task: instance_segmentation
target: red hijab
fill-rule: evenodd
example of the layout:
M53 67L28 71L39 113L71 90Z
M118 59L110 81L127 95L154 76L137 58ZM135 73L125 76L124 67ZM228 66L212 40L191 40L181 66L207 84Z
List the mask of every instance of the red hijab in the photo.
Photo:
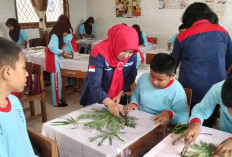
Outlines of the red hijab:
M138 36L136 31L134 28L120 24L114 26L108 30L108 39L105 40L96 45L92 51L91 52L91 56L96 58L99 53L105 58L105 59L111 67L115 67L115 68L110 88L109 87L108 95L111 99L115 98L122 90L124 85L123 70L123 66L129 59L129 58L120 61L117 57L122 51L129 50L134 50L134 54L138 52L139 51L138 44Z

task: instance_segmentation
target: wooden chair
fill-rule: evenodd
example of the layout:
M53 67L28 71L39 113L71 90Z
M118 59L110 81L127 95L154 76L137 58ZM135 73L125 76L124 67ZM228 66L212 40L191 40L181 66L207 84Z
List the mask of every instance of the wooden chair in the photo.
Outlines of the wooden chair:
M189 113L190 113L190 109L192 96L192 89L188 88L184 88L187 98L188 108Z
M154 43L155 44L157 45L158 39L155 37L147 37L150 38Z
M150 64L152 59L156 54L148 53L146 53L146 64Z
M30 128L27 128L28 134L33 147L33 148L37 150L39 154L43 157L58 157L58 153L57 144L56 142L42 135L36 131Z
M25 108L24 107L24 112L26 112L30 111L30 116L25 119L28 121L30 121L40 117L42 117L42 121L45 122L47 121L46 106L45 98L44 85L43 74L43 70L41 66L37 64L34 64L33 70L32 73L37 74L41 75L40 76L41 91L42 91L41 93L34 95L26 95L22 93L22 95L19 99L22 105L26 103L27 102L29 102L29 107ZM35 110L34 103L35 100L39 100L41 105L41 113L35 114ZM27 68L29 64L33 64L29 62L27 62L26 65Z

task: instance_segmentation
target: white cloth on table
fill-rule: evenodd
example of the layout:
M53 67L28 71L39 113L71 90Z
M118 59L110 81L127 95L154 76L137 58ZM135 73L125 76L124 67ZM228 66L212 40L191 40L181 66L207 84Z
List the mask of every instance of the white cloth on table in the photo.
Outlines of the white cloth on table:
M51 122L57 121L61 121L69 117L76 117L82 114L93 113L92 109L94 108L98 109L105 108L102 104L94 104L70 113L54 120L47 122L43 124L42 133L45 136L57 142L59 151L60 157L72 157L76 156L81 157L110 157L118 155L123 149L127 147L152 130L157 127L153 121L151 121L152 115L138 110L134 110L129 113L130 116L137 118L136 124L137 122L136 128L131 128L125 127L119 135L125 141L123 142L116 139L113 139L112 145L109 145L109 141L107 140L104 141L102 146L97 146L99 140L92 142L89 141L89 137L90 138L99 134L100 133L91 129L86 129L84 126L84 122L87 122L87 120L82 121L75 126L71 125L55 126L51 125Z
M184 146L184 140L182 139L178 141L177 141L175 145L172 145L172 141L175 139L171 137L174 136L171 134L169 135L157 145L146 154L145 153L144 157L159 157L157 156L164 157L180 157L180 154ZM206 127L203 126L201 129L201 133L208 133L213 135L199 134L199 135L195 143L198 144L202 141L208 143L212 143L216 145L217 146L222 142L232 136L231 135L230 133L229 133L214 129ZM191 150L190 147L189 150Z

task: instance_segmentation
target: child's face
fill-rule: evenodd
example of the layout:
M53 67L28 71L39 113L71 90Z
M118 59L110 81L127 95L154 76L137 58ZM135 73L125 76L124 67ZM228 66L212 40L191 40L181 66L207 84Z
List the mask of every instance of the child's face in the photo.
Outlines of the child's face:
M134 51L135 50L124 50L126 51L121 51L123 52L119 53L118 57L117 55L118 60L123 60L128 58L132 56Z
M8 29L9 27L9 30L13 31L11 30L14 30L14 27L10 25L7 25Z
M170 76L168 76L165 74L157 73L152 70L150 70L150 80L154 88L162 89L163 88L169 84L169 82L175 78L175 73Z
M232 108L227 107L228 112L231 117L232 115Z
M24 56L21 51L19 54L19 59L15 64L15 68L11 67L10 66L9 72L10 70L9 75L9 86L13 92L20 92L24 90L24 88L26 85L27 78L26 77L28 76L28 72L26 70L26 66Z

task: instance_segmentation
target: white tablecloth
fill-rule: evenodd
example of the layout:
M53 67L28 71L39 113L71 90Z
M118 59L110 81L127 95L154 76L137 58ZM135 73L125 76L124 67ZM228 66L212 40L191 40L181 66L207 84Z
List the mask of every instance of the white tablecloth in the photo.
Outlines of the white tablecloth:
M76 40L76 43L80 44L79 43L91 44L91 49L93 49L95 45L102 41L103 41L103 39L97 38L92 38L88 39L80 39Z
M25 56L25 60L28 62L30 62L38 64L42 66L44 71L45 71L45 47L41 47L43 48L38 50L34 48L30 48L24 49L22 51ZM36 48L38 48L37 46Z
M180 154L184 146L184 140L182 139L178 141L177 141L175 145L172 145L172 141L175 139L173 139L171 134L170 134L162 141L152 149L146 154L145 153L144 157L180 157ZM209 133L213 135L210 135L200 134L197 139L195 143L199 144L200 142L201 141L214 144L217 146L223 141L228 138L232 136L232 134L224 132L214 129L206 127L202 127L201 132L202 133Z
M47 122L43 124L42 133L45 136L57 142L59 151L60 157L111 157L115 156L120 153L123 149L127 147L152 130L156 127L154 122L151 119L153 115L138 110L134 110L129 113L130 116L137 118L137 124L136 128L130 128L126 127L119 135L119 136L126 141L123 142L113 138L113 144L109 145L108 139L107 141L106 139L102 146L98 147L97 145L99 141L89 142L89 138L98 135L97 131L94 131L90 129L86 129L84 126L84 121L78 124L75 129L72 128L76 127L71 125L61 126L52 126L51 123L53 121L59 121L63 120L68 117L76 117L82 114L89 113L93 113L92 108L100 109L105 107L101 104L93 104L93 105L86 107L76 111L70 113L54 120Z
M60 67L61 69L74 70L83 71L81 72L86 72L88 71L89 55L87 54L77 54L77 56L74 52L74 59L62 59L59 61Z
M158 46L154 44L155 45L151 45L146 47L139 47L140 50L144 55L145 56L147 52L154 50L158 48Z

